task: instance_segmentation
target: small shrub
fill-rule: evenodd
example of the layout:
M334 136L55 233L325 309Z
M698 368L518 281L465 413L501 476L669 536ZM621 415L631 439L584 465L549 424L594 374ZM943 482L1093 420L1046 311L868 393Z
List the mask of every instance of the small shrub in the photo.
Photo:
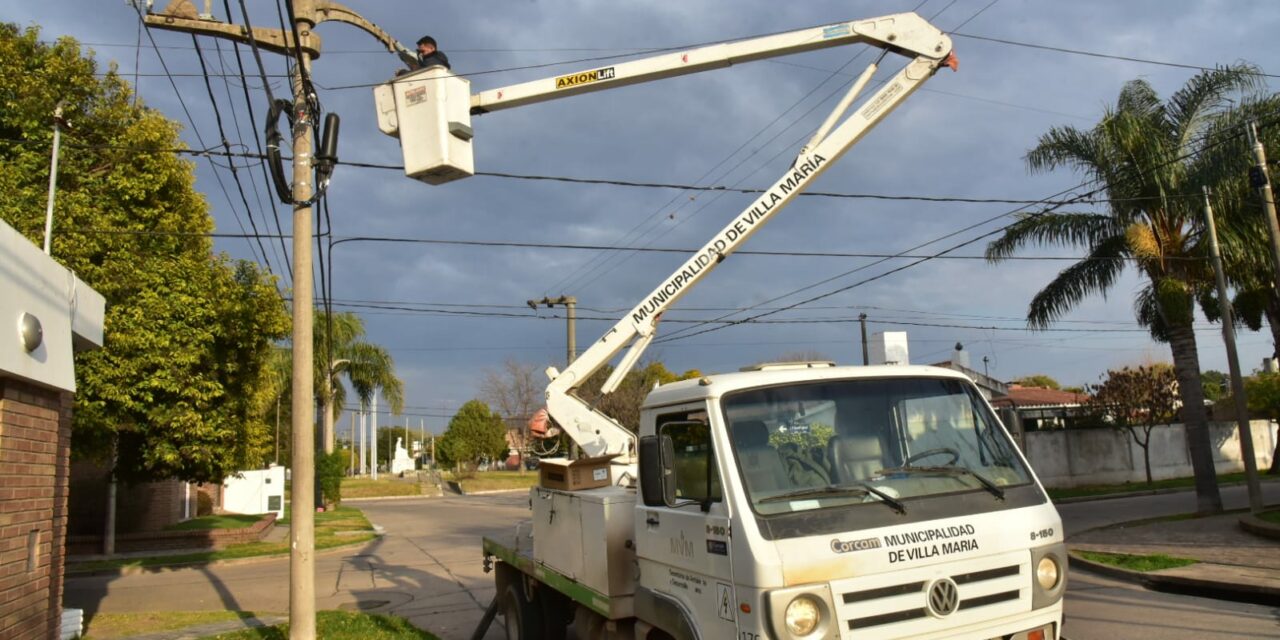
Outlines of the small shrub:
M341 484L346 467L345 461L341 452L335 452L328 454L318 454L316 458L316 468L315 475L316 481L320 488L326 505L341 503Z

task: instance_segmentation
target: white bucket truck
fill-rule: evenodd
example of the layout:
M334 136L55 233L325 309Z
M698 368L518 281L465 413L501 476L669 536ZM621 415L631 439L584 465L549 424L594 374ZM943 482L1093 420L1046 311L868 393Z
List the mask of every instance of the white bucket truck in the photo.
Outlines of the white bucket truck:
M407 175L437 185L474 174L470 115L791 53L860 42L882 50L783 175L564 371L548 369L547 412L589 458L557 464L543 460L543 485L531 490L532 519L516 526L511 538L483 540L486 567L495 566L497 595L480 633L500 607L508 638L563 638L571 626L577 638L830 639L934 638L985 640L1058 640L1061 630L1066 561L1060 517L1010 437L969 378L949 370L914 366L835 367L828 363L781 364L665 385L651 392L642 408L640 433L633 433L578 398L574 390L630 344L603 390L613 391L653 338L659 317L935 72L955 63L949 38L913 13L854 21L697 48L472 94L467 81L438 66L407 74L375 89L381 130L401 139ZM905 66L855 108L855 99L889 52L908 58Z

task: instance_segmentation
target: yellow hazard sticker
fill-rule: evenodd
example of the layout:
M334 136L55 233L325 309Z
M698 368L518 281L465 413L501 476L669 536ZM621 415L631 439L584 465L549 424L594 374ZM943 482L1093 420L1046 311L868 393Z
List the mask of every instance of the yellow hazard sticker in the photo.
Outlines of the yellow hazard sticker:
M608 67L594 70L576 73L558 77L555 79L556 85L556 89L563 89L596 82L613 79L616 73L614 67Z

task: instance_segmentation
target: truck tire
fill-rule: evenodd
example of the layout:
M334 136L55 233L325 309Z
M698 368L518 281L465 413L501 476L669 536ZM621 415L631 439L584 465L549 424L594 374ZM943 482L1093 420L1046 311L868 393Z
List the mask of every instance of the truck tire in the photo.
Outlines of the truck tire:
M526 597L520 580L514 580L506 584L501 596L501 609L504 619L504 628L507 640L537 640L542 637L543 627L542 617L538 607L534 606Z
M568 628L574 617L575 603L566 596L543 585L539 585L534 592L534 600L533 605L538 608L541 616L542 626L540 637L546 640L565 640Z

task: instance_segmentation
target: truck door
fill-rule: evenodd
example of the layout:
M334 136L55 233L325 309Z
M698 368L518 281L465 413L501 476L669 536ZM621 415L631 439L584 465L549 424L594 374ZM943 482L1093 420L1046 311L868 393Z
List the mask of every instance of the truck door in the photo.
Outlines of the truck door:
M675 483L675 500L658 507L641 506L636 520L640 585L677 604L701 638L731 638L737 636L736 621L737 601L734 594L730 555L730 519L724 502L720 475L706 412L700 407L685 411L664 412L656 418L656 434L671 439L674 451L672 475L667 480Z

